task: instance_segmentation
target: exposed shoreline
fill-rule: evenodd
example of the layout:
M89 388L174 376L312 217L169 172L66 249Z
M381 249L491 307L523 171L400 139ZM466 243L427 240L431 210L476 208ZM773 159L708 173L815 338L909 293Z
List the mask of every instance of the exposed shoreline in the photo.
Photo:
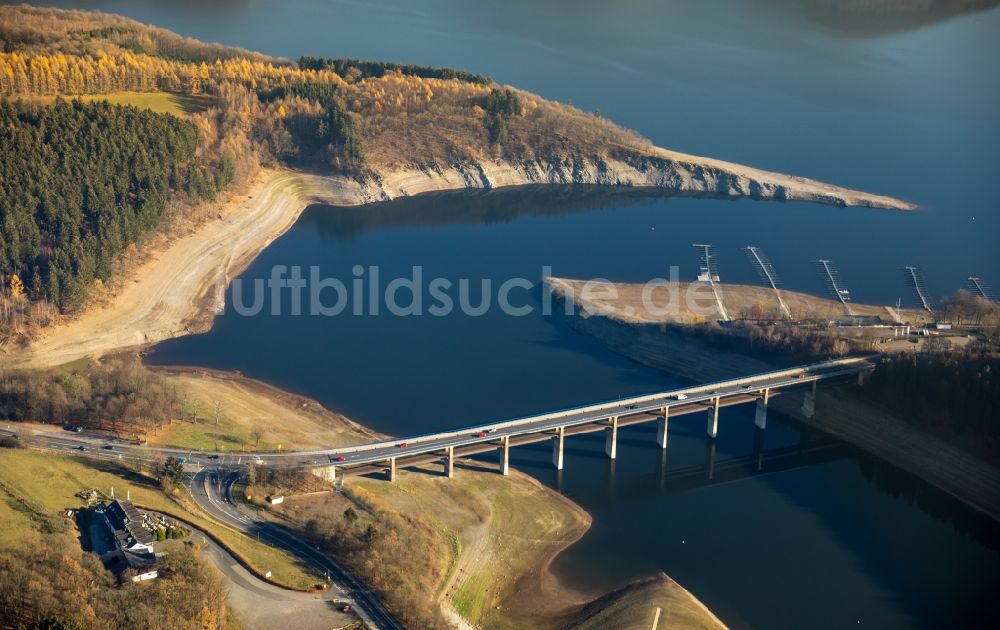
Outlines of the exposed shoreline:
M339 176L324 176L287 170L261 170L246 195L236 195L219 206L218 214L192 233L173 240L122 281L123 286L106 305L89 309L73 320L47 328L27 348L13 350L0 357L0 367L43 367L67 363L88 356L98 357L119 350L150 345L174 337L209 331L214 317L225 307L225 288L265 248L294 224L303 210L312 203L352 206L434 191L505 187L536 184L583 184L655 188L668 193L700 193L736 198L806 201L838 206L860 206L907 211L916 207L907 202L735 164L657 149L636 166L625 162L521 163L483 161L468 165L399 169L362 180Z
M658 188L665 193L702 193L730 197L818 202L838 206L863 206L907 211L915 207L905 202L724 162L658 150L638 164L620 162L526 163L479 162L473 165L399 170L361 181L340 176L328 177L285 170L264 170L258 174L247 195L237 195L220 206L218 215L190 234L175 239L133 272L107 305L86 311L75 320L51 327L26 349L12 351L0 359L4 367L47 367L149 345L175 337L207 331L225 304L225 290L232 279L247 267L260 252L293 225L309 204L357 205L427 192L474 188L492 188L536 184L586 184ZM542 584L551 594L565 590L549 569L552 559L573 541L545 557L534 573L522 577Z
M808 418L801 413L799 396L778 396L771 404L777 411L834 436L913 474L994 520L1000 521L1000 468L936 436L909 425L904 421L850 393L849 385L818 389L814 417ZM685 330L685 325L669 322L639 321L617 310L608 313L606 303L597 305L578 301L578 313L567 316L568 323L577 330L592 337L613 351L637 362L703 382L774 369L776 364L733 351L715 348ZM548 281L555 296L560 299L578 300L575 291L582 283L553 277Z

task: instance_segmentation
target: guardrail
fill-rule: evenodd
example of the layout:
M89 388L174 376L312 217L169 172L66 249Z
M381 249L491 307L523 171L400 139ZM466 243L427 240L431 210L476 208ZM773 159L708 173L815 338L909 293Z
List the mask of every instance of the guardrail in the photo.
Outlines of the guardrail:
M735 379L730 379L696 386L648 394L565 409L537 415L521 417L499 422L471 425L448 431L408 436L404 439L411 444L418 444L422 441L444 439L458 436L472 432L498 430L574 415L603 411L630 405L661 400L683 394L688 396L702 394L724 387L749 385L784 376L793 376L803 372L825 370L836 367L856 366L860 369L865 369L880 355L866 355L858 357L849 357L812 364L807 364ZM401 437L358 445L331 449L289 452L286 456L322 456L334 452L338 454L355 453L391 447L399 443Z
M621 410L625 407L656 403L642 408L631 409L623 415L632 415L654 408L698 402L714 390L743 386L780 388L873 368L873 363L880 355L856 356L803 365L732 379L563 409L531 416L525 416L497 422L466 426L447 431L423 434L335 448L277 453L242 452L229 454L274 461L305 457L322 457L392 448L404 440L417 447L406 450L408 454L420 454L440 447L423 450L419 448L421 442L447 439L482 431L493 432L574 416ZM135 447L120 445L113 451L103 452L96 446L85 455L100 459L150 462L160 455L200 456L202 452L189 449L154 447ZM805 379L776 384L769 382L784 377L793 377L804 373ZM696 400L676 400L679 393ZM592 422L594 418L581 418L577 424ZM45 445L38 445L47 450L66 451ZM491 441L495 436L470 442ZM736 391L719 397L745 393Z

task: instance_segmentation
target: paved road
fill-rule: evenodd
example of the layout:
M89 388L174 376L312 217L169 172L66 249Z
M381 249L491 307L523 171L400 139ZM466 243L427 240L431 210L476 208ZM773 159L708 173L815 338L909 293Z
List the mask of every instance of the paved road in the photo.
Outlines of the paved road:
M310 593L288 590L259 579L248 571L227 551L212 540L205 532L193 525L185 522L185 527L191 530L190 539L203 544L202 554L219 569L229 582L229 600L233 614L237 617L241 626L249 630L274 628L283 626L306 630L323 630L348 626L358 619L353 615L338 611L333 603L341 601L336 592ZM177 521L174 517L165 515L170 521Z
M503 437L549 432L561 427L570 427L601 422L612 416L622 418L646 414L657 414L664 408L685 411L705 408L713 399L751 395L766 388L774 390L810 384L814 382L849 375L872 366L871 357L858 357L766 373L704 385L639 396L500 422L473 426L451 431L376 442L337 449L262 455L256 460L262 465L293 466L303 467L333 464L344 467L370 463L384 462L391 457L408 456L442 451L447 448L487 443L499 443Z
M320 450L251 454L219 454L164 447L138 446L85 433L51 432L35 434L40 446L56 450L79 452L111 459L155 462L168 455L181 458L192 470L204 467L222 470L243 470L248 462L277 467L354 466L385 461L392 457L440 452L447 448L500 442L503 437L548 432L560 427L570 427L601 422L613 416L621 418L643 414L656 414L665 407L680 412L706 407L713 399L751 395L766 388L779 390L852 374L872 367L876 355L834 360L702 385L639 396L498 422L481 424L454 430Z
M706 407L716 399L748 396L765 389L783 389L852 374L872 367L875 355L829 361L697 386L639 396L449 431L320 450L261 454L216 454L182 449L134 445L83 432L36 432L32 437L36 447L97 457L155 464L168 455L183 458L188 469L195 473L189 477L192 494L202 507L219 520L233 527L260 537L301 557L332 577L335 593L351 597L360 616L373 627L394 628L401 627L375 596L328 558L276 524L258 519L232 502L229 489L249 461L262 465L286 467L335 466L358 466L385 461L392 457L435 453L450 447L497 444L505 437L549 432L560 427L572 427L602 422L610 418L655 414L668 407L679 413ZM0 435L17 435L17 430L0 429Z
M198 504L216 519L251 536L256 536L264 541L293 553L317 569L319 573L329 576L331 584L327 597L350 603L358 615L369 627L394 629L403 627L388 610L373 592L367 589L350 574L328 557L309 545L296 535L277 524L257 517L252 511L242 508L232 498L232 487L241 475L237 472L204 469L188 477L188 485L192 496Z

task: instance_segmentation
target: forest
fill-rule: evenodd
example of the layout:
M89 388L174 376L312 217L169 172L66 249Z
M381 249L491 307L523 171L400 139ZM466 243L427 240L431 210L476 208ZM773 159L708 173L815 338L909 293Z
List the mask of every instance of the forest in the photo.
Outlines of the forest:
M14 149L2 155L0 193L0 344L27 341L51 321L83 309L95 287L107 287L129 252L142 250L144 236L170 233L175 220L196 224L190 209L228 186L241 187L263 166L291 165L316 171L377 179L386 169L423 168L482 160L565 162L644 154L651 146L648 141L601 118L518 90L496 86L488 77L460 70L347 59L300 58L297 62L187 38L119 16L89 11L67 11L24 6L0 7L0 141ZM37 101L71 95L120 94L128 92L160 92L201 95L206 108L178 119L125 107L60 103L47 107Z
M872 375L867 386L861 389L861 394L870 400L891 409L901 417L916 425L961 441L995 457L1000 453L1000 414L996 406L1000 398L1000 357L986 352L962 352L943 349L916 353L907 353L884 357Z
M127 628L162 628L210 630L230 627L225 588L221 577L189 546L180 546L160 559L160 578L140 585L127 580L118 586L113 575L105 570L96 554L83 552L68 531L58 531L22 539L17 547L0 554L0 627L78 630L85 628L96 630ZM66 530L66 523L59 523L61 530Z
M379 78L389 73L425 78L442 79L455 79L460 81L488 85L493 83L492 79L483 75L449 68L442 68L378 61L368 61L357 59L340 59L318 58L307 56L301 56L298 62L299 69L316 71L331 70L351 82L364 78L374 77Z
M112 106L102 102L89 103L57 101L52 107L4 100L0 104L0 143L6 148L0 155L0 202L4 211L0 228L0 268L13 298L22 293L33 299L47 300L70 312L82 306L90 286L110 281L117 257L160 224L172 191L179 188L195 198L210 199L231 180L231 167L225 158L214 162L198 155L198 135L194 124L177 118L131 107Z
M6 371L0 374L0 417L10 420L57 423L111 431L116 434L138 439L165 423L178 417L182 407L182 400L176 389L161 376L147 369L134 359L42 371Z

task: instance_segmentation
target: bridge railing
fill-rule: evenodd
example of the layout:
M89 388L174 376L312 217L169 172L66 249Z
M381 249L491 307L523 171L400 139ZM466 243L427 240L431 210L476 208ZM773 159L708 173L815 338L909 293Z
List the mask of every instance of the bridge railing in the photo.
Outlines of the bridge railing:
M704 394L723 387L753 385L760 382L811 371L820 371L838 367L846 368L854 366L864 370L880 355L865 355L830 360L818 363L806 364L745 377L724 380L696 386L641 395L529 416L525 416L498 422L477 424L448 431L421 434L338 448L288 453L288 456L324 456L333 453L340 454L355 453L392 447L404 439L411 444L418 444L422 441L445 439L476 432L508 429L522 425L576 415L615 409L630 405L658 401L681 394L688 396Z

